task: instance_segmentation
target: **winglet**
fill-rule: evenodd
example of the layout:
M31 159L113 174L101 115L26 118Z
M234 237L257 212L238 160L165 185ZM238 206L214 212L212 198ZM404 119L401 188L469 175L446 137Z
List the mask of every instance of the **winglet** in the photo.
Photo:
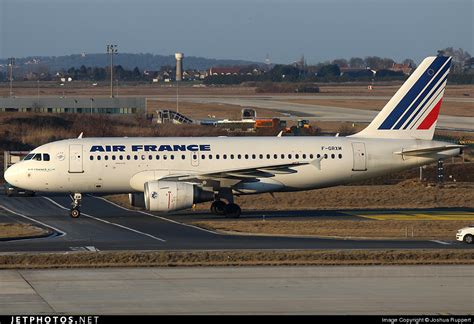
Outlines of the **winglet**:
M77 138L80 139L84 138L83 137L83 132L81 132Z

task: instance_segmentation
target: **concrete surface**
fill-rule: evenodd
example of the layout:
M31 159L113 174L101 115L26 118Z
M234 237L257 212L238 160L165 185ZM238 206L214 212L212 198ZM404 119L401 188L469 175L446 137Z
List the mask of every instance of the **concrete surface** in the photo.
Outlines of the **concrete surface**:
M35 314L39 313L94 314L474 314L474 266L350 266L323 267L177 268L76 269L58 270L0 270L0 314Z

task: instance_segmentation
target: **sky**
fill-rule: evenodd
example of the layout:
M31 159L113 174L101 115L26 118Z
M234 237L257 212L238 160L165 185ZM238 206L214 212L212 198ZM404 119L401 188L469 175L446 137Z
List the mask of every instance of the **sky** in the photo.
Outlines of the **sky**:
M249 60L263 62L268 55L272 63L290 63L304 56L310 64L338 58L377 56L392 58L399 61L409 57L418 63L426 56L436 54L438 49L448 47L463 48L473 55L473 0L465 0L170 0L0 0L0 58L34 56L54 56L84 53L105 53L107 43L117 44L119 53L147 53L167 55L180 51L186 56L199 56L213 58Z

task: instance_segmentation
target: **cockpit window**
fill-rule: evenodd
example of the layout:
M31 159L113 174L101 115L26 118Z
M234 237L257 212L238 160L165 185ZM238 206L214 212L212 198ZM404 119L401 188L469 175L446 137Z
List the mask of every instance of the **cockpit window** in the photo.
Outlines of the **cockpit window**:
M37 154L36 153L32 159L37 161L41 161L42 159L41 155L42 154L38 153Z
M29 160L33 159L31 158L36 154L28 154L28 156L27 154L23 160L25 160L23 161Z
M43 154L43 161L50 161L50 155L48 154Z

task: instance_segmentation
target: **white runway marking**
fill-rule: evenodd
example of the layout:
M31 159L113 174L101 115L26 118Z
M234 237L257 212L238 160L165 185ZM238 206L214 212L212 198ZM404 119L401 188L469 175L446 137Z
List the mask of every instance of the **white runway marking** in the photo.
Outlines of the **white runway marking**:
M431 242L432 242L444 245L450 245L452 244L447 242L436 240L431 240Z
M134 232L138 234L143 235L162 242L166 242L167 241L163 239L147 233L136 230L132 228L127 227L123 225L104 220L85 213L80 213L85 217L86 217L111 225L115 226ZM43 196L41 197L49 201L58 207L62 209L70 211L69 210L69 209L61 205L50 198L48 197Z
M27 216L14 211L2 205L0 205L0 207L11 213L21 217L29 220L30 221L37 223L43 226L51 229L60 234L58 235L60 236L65 236L66 234L66 233L52 226L37 220Z
M149 216L179 225L185 226L202 231L217 235L223 235L220 233L216 232L202 228L192 225L179 222L175 221L174 220L162 217L142 211L138 210L132 210L119 205L102 197L89 196L93 198L102 200L119 208L130 212L136 212Z

